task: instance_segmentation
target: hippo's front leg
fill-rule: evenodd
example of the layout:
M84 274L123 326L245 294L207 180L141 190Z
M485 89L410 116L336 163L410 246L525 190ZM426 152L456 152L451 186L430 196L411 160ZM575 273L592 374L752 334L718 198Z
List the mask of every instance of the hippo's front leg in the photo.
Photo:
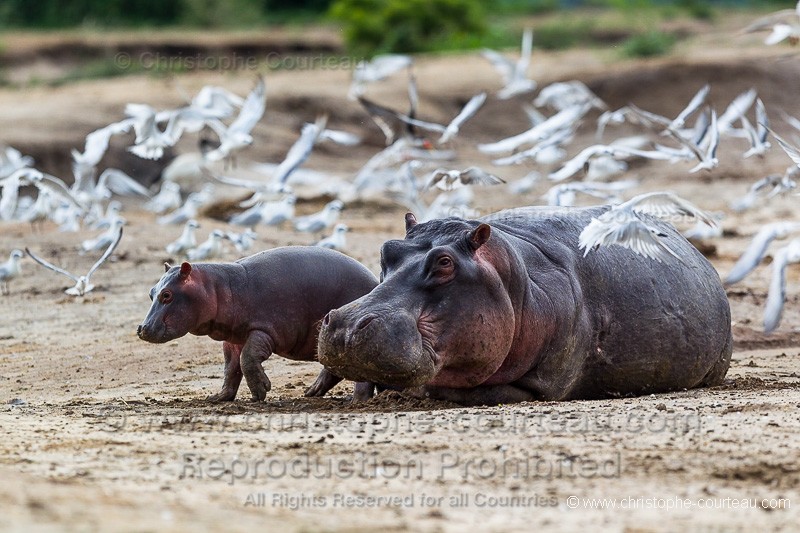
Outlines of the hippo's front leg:
M266 333L259 331L252 331L242 349L240 359L240 363L241 371L245 378L250 389L253 401L262 401L266 399L266 394L271 388L271 384L261 364L268 359L272 353L273 345L272 341Z
M223 342L223 351L225 362L223 387L219 393L208 396L207 400L212 402L233 401L235 398L243 376L240 364L240 357L243 347L242 345L235 345L227 342Z

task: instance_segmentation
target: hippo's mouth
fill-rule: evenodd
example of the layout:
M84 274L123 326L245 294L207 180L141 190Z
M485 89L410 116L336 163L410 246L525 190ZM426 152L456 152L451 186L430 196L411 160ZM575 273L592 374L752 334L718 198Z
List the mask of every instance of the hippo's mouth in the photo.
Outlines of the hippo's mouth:
M318 350L319 361L337 375L349 380L374 382L393 388L417 387L427 383L436 375L439 358L431 343L417 326L417 320L403 312L390 315L361 314L357 317L351 316L348 321L340 319L337 312L331 312L322 325L319 337Z
M139 325L137 329L137 336L142 340L150 343L159 344L165 343L183 336L183 334L175 334L175 332L170 331L166 324L162 324L162 328L155 328L149 325Z

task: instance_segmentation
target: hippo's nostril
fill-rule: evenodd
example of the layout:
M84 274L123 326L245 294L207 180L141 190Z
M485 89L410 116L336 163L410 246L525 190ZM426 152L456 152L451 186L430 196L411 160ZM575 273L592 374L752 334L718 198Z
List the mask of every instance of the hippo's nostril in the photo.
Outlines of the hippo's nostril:
M373 315L368 315L359 319L356 323L354 329L356 331L360 331L366 327L377 317Z

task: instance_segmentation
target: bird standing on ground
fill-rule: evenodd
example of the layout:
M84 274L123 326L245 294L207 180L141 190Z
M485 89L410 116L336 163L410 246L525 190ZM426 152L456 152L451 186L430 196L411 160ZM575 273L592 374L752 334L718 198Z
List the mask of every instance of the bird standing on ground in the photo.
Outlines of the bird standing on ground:
M0 265L0 294L6 295L10 294L9 282L18 276L21 270L19 264L19 262L24 255L21 250L16 249L11 252L8 260L4 263Z

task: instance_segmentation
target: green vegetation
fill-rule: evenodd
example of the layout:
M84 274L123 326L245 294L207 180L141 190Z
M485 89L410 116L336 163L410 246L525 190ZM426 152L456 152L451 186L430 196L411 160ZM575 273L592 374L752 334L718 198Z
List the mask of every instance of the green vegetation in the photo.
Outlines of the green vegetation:
M651 57L663 55L670 51L676 40L675 36L671 34L653 30L646 33L634 36L625 41L622 49L625 56L630 57Z
M391 51L405 53L460 48L463 44L485 35L487 28L481 0L336 0L331 6L330 17L344 24L344 36L349 49L357 55L372 55Z

